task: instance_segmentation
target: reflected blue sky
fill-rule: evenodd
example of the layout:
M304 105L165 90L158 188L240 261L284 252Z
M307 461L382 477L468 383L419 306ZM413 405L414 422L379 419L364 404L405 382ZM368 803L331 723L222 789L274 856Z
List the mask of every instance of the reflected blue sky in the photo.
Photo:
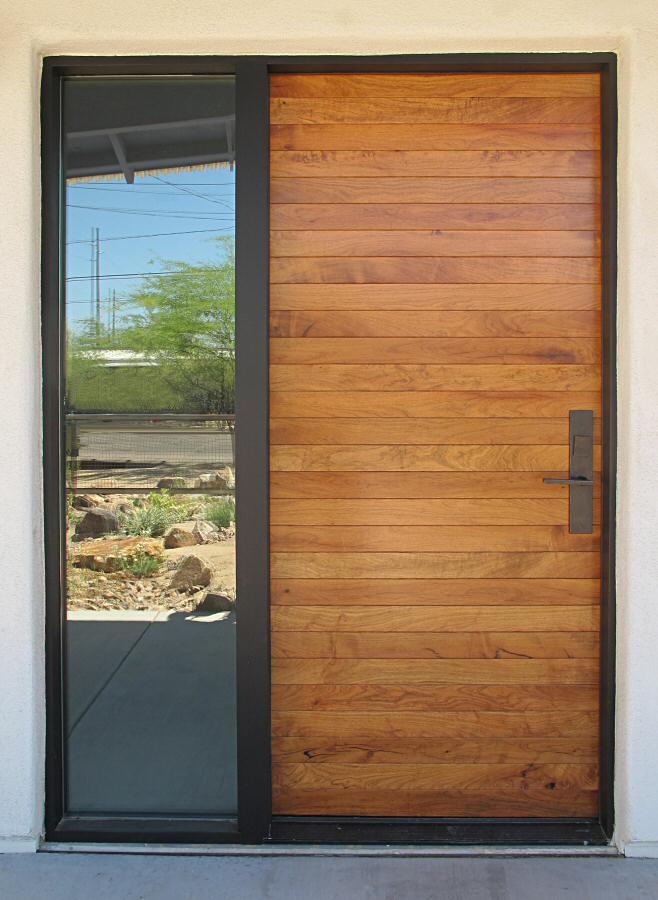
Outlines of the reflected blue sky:
M162 271L162 260L178 260L200 265L214 257L213 238L235 235L235 171L228 168L208 168L197 171L173 173L164 171L156 175L136 176L134 185L121 181L77 181L67 185L67 317L70 329L78 330L84 321L95 315L94 280L91 275L92 229L99 228L100 234L101 309L104 323L109 325L113 306L113 291L118 317L131 307L129 297L139 286L143 279L138 273Z

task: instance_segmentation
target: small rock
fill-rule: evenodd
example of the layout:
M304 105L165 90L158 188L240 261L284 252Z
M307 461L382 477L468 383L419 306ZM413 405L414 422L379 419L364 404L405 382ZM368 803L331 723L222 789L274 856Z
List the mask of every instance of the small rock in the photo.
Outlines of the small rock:
M95 507L88 510L76 526L75 535L77 539L81 539L101 536L110 533L117 532L119 528L119 523L116 515L112 510Z
M215 527L209 522L202 519L199 519L194 522L193 532L199 537L198 543L203 544L213 542L216 531Z
M230 467L224 467L211 473L205 473L200 475L195 486L203 490L232 490L235 485L235 480L233 472Z
M184 488L186 485L186 480L182 477L163 477L157 482L156 489L167 489Z
M103 497L99 495L84 494L80 495L75 495L72 502L74 509L85 510L98 507L105 502Z
M180 592L188 592L209 585L213 574L213 571L209 565L200 558L194 555L187 555L181 559L181 561L170 582L169 587Z
M171 526L164 532L164 545L165 549L172 549L199 544L198 537L194 530L195 522L182 522Z
M234 600L228 596L219 593L211 592L207 592L200 602L196 607L196 611L203 612L217 612L232 611L234 607Z
M180 547L202 544L213 542L215 533L214 526L209 522L202 520L192 520L172 525L164 534L164 545L166 549L172 549Z

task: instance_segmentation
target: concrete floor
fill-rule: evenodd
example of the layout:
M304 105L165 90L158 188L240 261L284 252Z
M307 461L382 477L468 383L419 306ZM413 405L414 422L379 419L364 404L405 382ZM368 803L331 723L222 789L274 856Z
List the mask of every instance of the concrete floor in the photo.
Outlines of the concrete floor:
M235 615L140 612L75 612L69 613L67 632L68 784L69 809L76 813L191 813L232 814L237 808Z
M327 900L430 900L571 900L654 900L658 895L658 861L615 858L372 858L338 857L220 857L43 853L0 856L0 897L4 900L173 900Z

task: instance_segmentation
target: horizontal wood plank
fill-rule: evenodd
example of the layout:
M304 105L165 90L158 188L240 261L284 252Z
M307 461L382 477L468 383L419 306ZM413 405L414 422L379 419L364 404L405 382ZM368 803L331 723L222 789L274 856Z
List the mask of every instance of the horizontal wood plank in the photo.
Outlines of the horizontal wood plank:
M310 231L336 230L344 232L367 230L371 232L432 229L445 231L478 230L487 229L488 234L510 231L546 231L562 233L566 231L591 231L597 228L600 213L598 205L581 203L543 204L520 204L494 203L484 204L432 203L420 204L403 203L393 204L272 204L270 211L270 224L273 231L293 231L303 229Z
M319 736L347 739L356 736L387 739L396 737L427 738L545 737L550 738L589 737L596 728L597 714L589 711L541 711L505 712L491 711L399 712L373 712L365 716L362 712L292 711L274 715L273 732L275 736ZM559 683L557 675L564 674L564 683L575 683L572 678L583 678L585 683L591 683L592 674L596 675L596 666L589 660L457 661L451 660L417 661L296 661L278 661L273 665L274 683L290 683L279 679L278 674L291 673L296 665L301 674L313 671L342 675L345 683L351 683L351 673L424 671L433 676L426 681L441 681L444 674L447 682L456 680L450 673L467 672L469 677L474 673L494 672L500 683L518 683L522 672L535 679L540 672Z
M271 584L271 601L274 606L345 605L399 606L413 604L417 606L487 605L544 606L554 604L559 606L595 604L599 602L600 586L597 578L563 579L553 577L530 579L519 578L495 579L458 579L417 578L405 579L394 575L389 579L367 578L324 578L300 577L283 579L273 578Z
M598 689L596 685L575 685L397 684L378 685L274 684L272 688L272 701L274 709L358 712L395 711L423 711L428 712L463 711L586 710L595 712L598 708ZM431 761L500 762L531 758L539 761L570 761L569 752L561 739L543 744L533 741L525 745L500 739L492 744L488 741L460 744L449 741L440 742L440 748L422 740L409 747L411 758L420 763ZM325 740L312 749L304 739L277 738L275 755L301 761L328 761L335 757L345 761L366 762L379 757L382 762L402 761L405 757L395 739L381 739L375 744L364 746L341 744L341 735L334 735L334 742ZM594 761L598 755L596 736L570 745L573 758ZM288 635L280 634L275 637L276 646L282 647ZM371 636L376 640L389 640L389 636ZM445 637L434 635L432 640L445 642ZM551 640L561 640L561 635L552 635ZM316 634L312 638L323 639L324 635ZM416 638L402 635L403 640Z
M565 449L560 445L311 445L273 445L270 452L270 466L272 471L288 471L427 472L473 471L478 472L527 472L566 469ZM601 457L600 447L595 446L595 470L600 470ZM559 522L544 522L535 524L562 524Z
M488 390L473 391L459 390L454 391L421 389L413 392L404 390L386 390L379 392L371 390L309 391L300 382L298 390L270 391L270 412L273 417L381 418L429 417L446 418L461 416L465 418L568 417L570 409L592 409L598 419L601 410L600 391L567 391L533 390L522 392Z
M401 553L397 552L379 553L338 553L300 552L300 553L271 553L271 570L273 578L362 578L387 580L392 578L415 579L462 579L557 578L592 579L600 576L599 554L586 552L460 553Z
M530 445L553 444L569 445L569 424L566 418L515 419L509 418L496 419L422 418L352 419L294 418L270 418L270 445L289 444L310 444L315 445L348 444L363 445L388 443L400 445L449 444L479 445L486 444L526 444Z
M400 526L409 525L441 525L452 526L473 525L494 526L563 525L568 522L568 496L558 498L454 499L397 499L297 500L273 499L270 505L270 525L330 525L342 527L353 525L372 527L382 525Z
M590 257L529 257L430 257L426 256L404 257L287 257L271 258L270 279L272 283L509 283L591 284L600 282L600 260Z
M516 791L454 791L364 790L338 791L332 788L311 790L280 788L273 794L273 813L291 815L391 816L432 817L510 817L595 816L599 813L597 793L593 791L568 792L560 793L540 789Z
M298 337L294 338L272 338L270 342L270 360L272 364L377 364L389 362L397 364L461 364L465 363L502 364L596 364L600 359L601 350L599 342L591 338L485 338L481 337L411 338L378 337L345 339L334 337L315 338Z
M273 769L273 787L311 788L368 789L404 790L408 789L433 790L454 789L468 791L486 789L494 783L498 789L515 788L524 789L531 784L549 791L563 792L575 789L592 791L598 788L598 771L596 765L562 763L525 765L521 763L487 764L428 764L421 766L404 763L391 764L373 763L366 766L352 763L319 763L313 766L277 762Z
M270 383L272 391L369 391L497 391L581 392L598 390L600 383L600 371L598 366L573 365L404 365L400 364L388 365L281 365L273 364L270 368Z
M482 123L575 124L598 123L600 119L600 104L598 98L419 98L310 98L274 97L270 103L270 120L272 124L335 123L387 123L396 124L419 123Z
M394 525L382 526L369 524L358 526L273 526L270 531L270 548L276 552L305 552L309 551L332 552L443 552L452 550L463 552L537 552L548 551L594 552L599 549L601 536L597 528L590 534L571 534L567 525L549 526L524 526L512 525L464 526L446 525L406 526Z
M600 334L601 318L599 311L572 311L567 315L562 311L418 311L411 317L408 311L382 311L378 310L358 311L275 311L270 314L270 333L272 337L339 337L352 339L359 337L442 337L446 338L467 337L586 337L590 339Z
M600 254L599 236L593 231L561 230L541 231L519 230L361 230L339 231L335 230L301 231L271 231L270 252L272 257L432 257L552 257L594 257Z
M323 203L342 204L363 204L474 203L591 204L600 202L600 180L596 178L499 178L475 177L321 178L272 178L270 182L271 202L275 204L319 204Z
M358 632L370 636L381 632L395 635L409 632L425 636L434 632L476 633L499 632L523 633L528 632L596 632L599 625L598 606L498 607L487 606L445 607L426 607L404 606L399 607L323 606L272 607L272 632L324 632L329 634Z
M275 178L316 177L487 177L598 177L600 173L600 154L596 151L564 150L473 150L447 151L439 150L299 151L271 151L270 156L271 175Z
M600 90L600 76L596 73L559 74L545 73L421 74L407 73L403 76L396 74L337 74L270 75L270 97L333 98L359 98L368 97L391 98L488 97L598 97Z
M372 124L367 128L347 124L272 125L270 133L270 145L272 150L326 150L393 150L595 150L600 148L600 134L589 125L572 124L552 125L521 124L509 125L453 124L421 124L409 123L402 130L398 125Z
M272 636L272 658L319 659L420 659L428 658L465 659L487 658L491 659L524 658L542 659L549 658L583 658L598 659L599 641L598 632L538 632L529 634L522 632L491 632L469 633L451 632L447 634L429 633L425 634L387 633L382 634L331 632L275 631Z
M393 479L388 473L372 472L270 472L270 496L274 499L379 499L483 498L536 498L565 497L570 489L565 485L544 483L544 478L560 478L561 472L543 472L487 473L465 472L436 472L430 473L400 472ZM597 498L600 494L600 478L595 478L594 493Z

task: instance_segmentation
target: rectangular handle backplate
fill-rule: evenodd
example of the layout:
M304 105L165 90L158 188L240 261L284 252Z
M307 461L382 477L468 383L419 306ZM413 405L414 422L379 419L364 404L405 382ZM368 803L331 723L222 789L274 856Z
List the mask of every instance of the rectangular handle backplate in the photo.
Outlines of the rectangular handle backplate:
M569 438L570 449L569 460L569 529L571 533L593 533L593 479L594 457L594 415L592 410L571 410L569 414L570 421Z

